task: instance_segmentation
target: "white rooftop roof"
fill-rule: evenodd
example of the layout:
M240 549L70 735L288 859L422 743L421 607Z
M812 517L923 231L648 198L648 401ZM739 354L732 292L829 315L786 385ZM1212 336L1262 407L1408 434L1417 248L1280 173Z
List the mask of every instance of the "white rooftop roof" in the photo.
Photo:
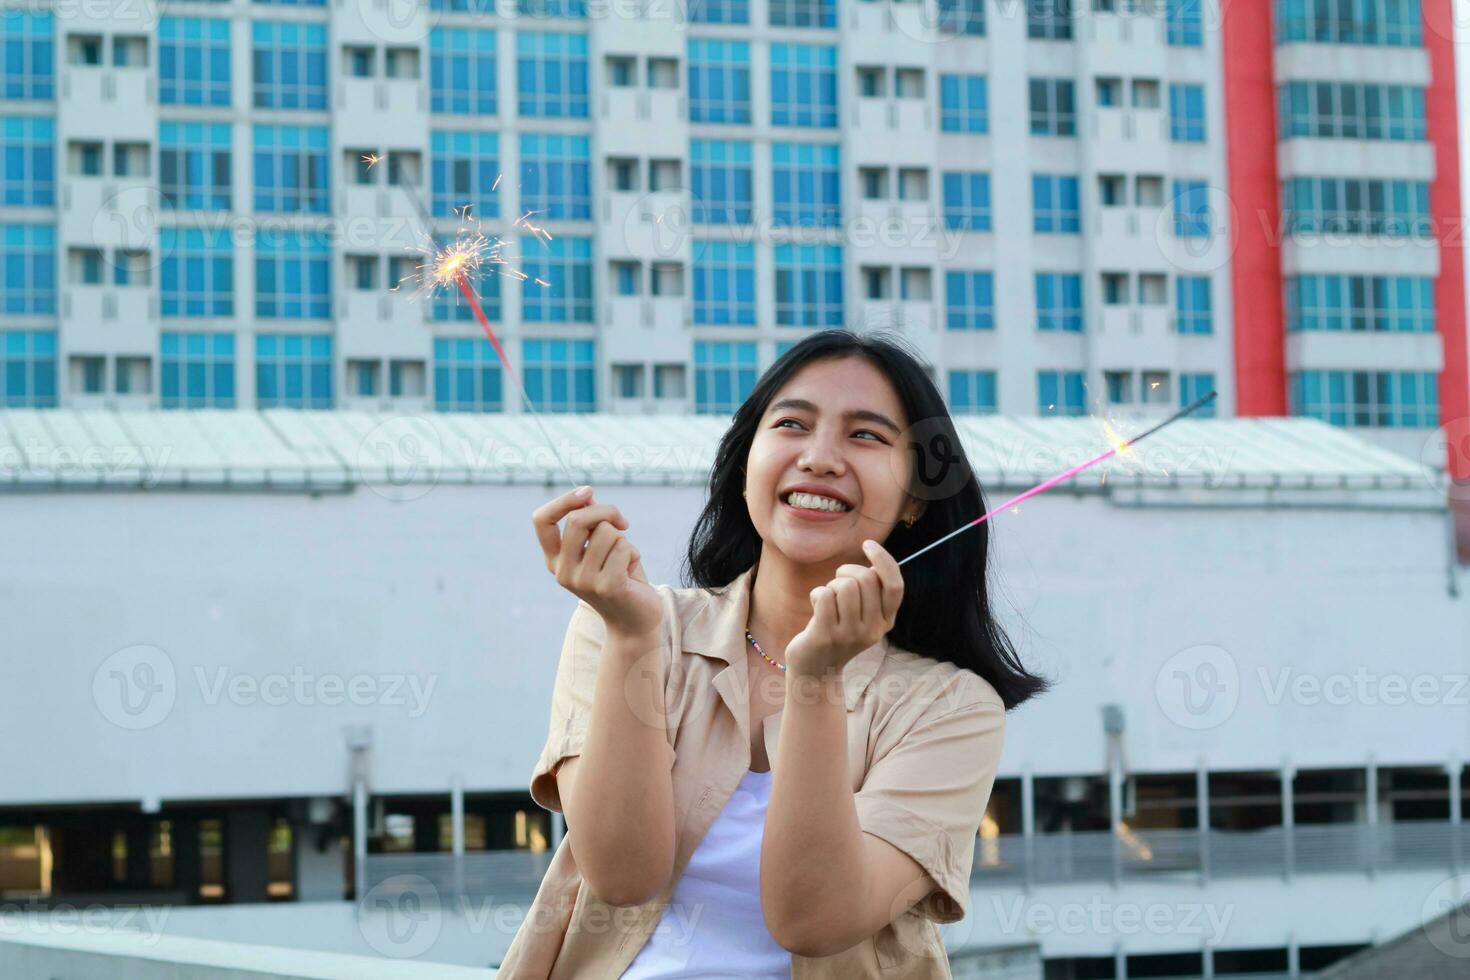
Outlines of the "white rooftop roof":
M569 480L533 416L505 414L400 414L359 411L243 410L149 410L20 409L0 411L0 489L229 487L242 490L344 490L361 484L463 483L563 483ZM1075 486L1429 490L1431 485L1419 463L1373 445L1345 430L1304 418L1184 419L1131 448L1135 458L1113 458L1074 480ZM729 419L717 416L589 414L538 417L578 483L702 484ZM956 422L968 454L985 489L1024 489L1107 450L1111 443L1097 418L957 417ZM1116 425L1123 436L1143 431L1152 421Z

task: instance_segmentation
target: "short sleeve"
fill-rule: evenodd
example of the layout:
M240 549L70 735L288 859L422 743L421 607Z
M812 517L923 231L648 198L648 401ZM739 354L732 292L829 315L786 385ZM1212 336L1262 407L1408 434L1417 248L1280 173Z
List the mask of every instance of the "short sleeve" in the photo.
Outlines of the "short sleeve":
M1005 711L1002 702L993 693L984 700L955 709L937 699L897 741L872 764L854 801L861 829L891 843L915 859L940 886L914 906L918 913L939 923L955 922L966 916L970 894L970 877L977 835L993 787L1004 739Z
M562 761L581 754L587 737L599 665L607 631L600 615L585 601L579 600L570 620L565 634L552 692L547 739L531 776L530 795L539 806L555 812L563 811L554 771ZM672 768L674 749L668 746L669 764Z

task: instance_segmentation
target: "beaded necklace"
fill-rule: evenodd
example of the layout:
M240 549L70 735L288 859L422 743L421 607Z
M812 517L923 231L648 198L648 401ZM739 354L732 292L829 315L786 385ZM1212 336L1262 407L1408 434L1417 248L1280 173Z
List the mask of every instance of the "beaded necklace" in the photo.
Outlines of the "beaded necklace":
M761 656L769 663L783 671L787 671L787 666L779 663L775 661L766 654L755 639L748 628L745 631L745 635L748 641Z

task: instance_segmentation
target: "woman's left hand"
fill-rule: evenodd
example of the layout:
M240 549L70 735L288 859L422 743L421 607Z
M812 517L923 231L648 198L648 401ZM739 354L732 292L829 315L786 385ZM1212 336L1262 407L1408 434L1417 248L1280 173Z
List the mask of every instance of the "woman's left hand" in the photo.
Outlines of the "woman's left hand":
M877 541L864 541L864 551L873 565L843 564L837 568L835 578L826 585L814 589L811 594L814 613L807 626L790 641L784 653L788 671L801 675L819 677L832 672L840 674L849 661L878 642L894 625L904 590L903 574L895 560Z

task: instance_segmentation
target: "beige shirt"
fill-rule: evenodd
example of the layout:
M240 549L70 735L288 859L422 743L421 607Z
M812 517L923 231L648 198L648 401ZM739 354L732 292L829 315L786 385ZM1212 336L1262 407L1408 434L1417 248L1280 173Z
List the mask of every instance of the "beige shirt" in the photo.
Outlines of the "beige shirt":
M839 953L823 957L792 956L792 977L810 980L856 980L899 977L932 980L951 977L937 924L961 920L968 911L970 874L978 829L989 798L1002 750L1006 711L996 690L976 673L903 650L885 639L848 662L842 677L848 717L847 760L860 827L909 853L940 886L873 936ZM572 852L576 828L568 828L500 968L499 980L564 980L620 977L652 934L692 853L750 767L748 676L744 636L753 568L719 593L696 588L657 587L664 604L667 733L676 821L675 873L662 892L646 905L622 908L603 903L583 883ZM604 630L600 615L580 601L567 630L554 683L548 739L531 775L530 793L539 806L562 812L554 771L561 761L584 751ZM781 710L762 723L768 758L776 761Z

